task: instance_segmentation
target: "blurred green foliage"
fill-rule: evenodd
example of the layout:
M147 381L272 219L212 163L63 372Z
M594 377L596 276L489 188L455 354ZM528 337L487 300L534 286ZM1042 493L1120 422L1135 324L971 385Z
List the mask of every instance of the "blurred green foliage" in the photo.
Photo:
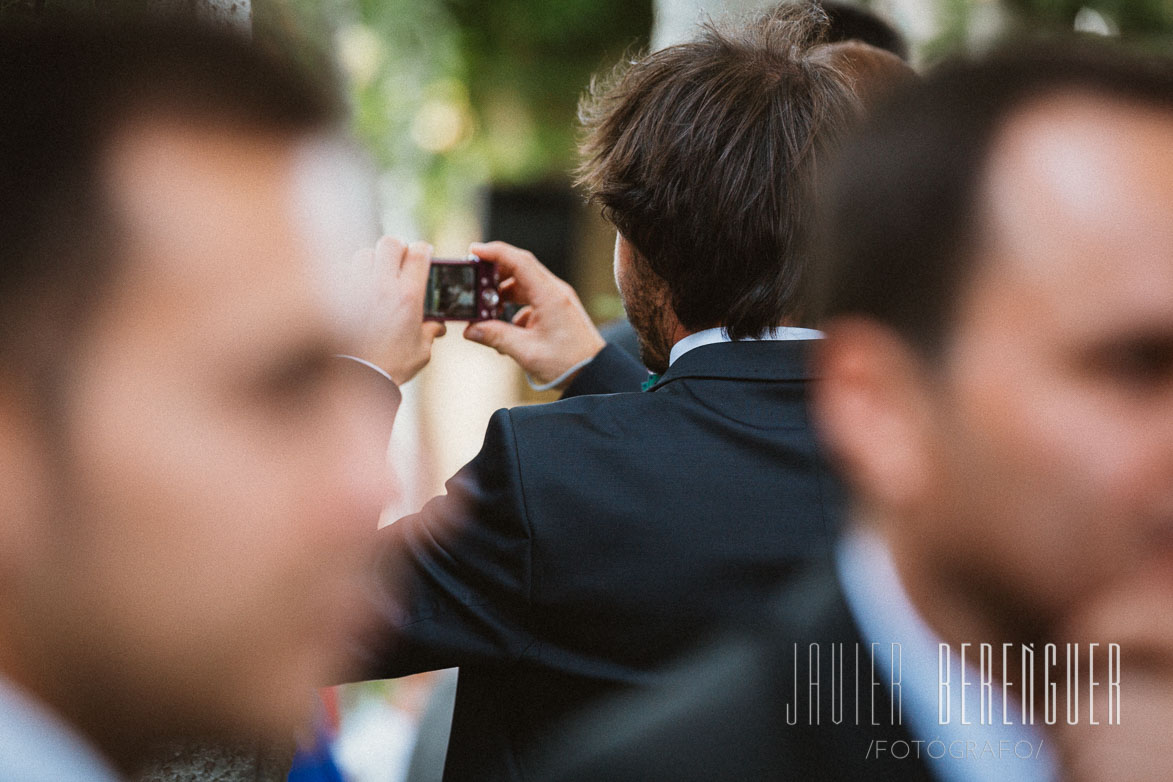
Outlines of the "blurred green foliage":
M430 228L456 203L468 198L461 186L462 180L481 178L463 149L471 132L466 93L462 85L463 61L451 17L440 3L399 0L253 0L255 34L275 42L291 42L304 52L314 52L312 67L336 69L350 96L354 130L380 169L394 176L396 192L385 194L384 200L404 208L422 228Z
M1034 24L1066 29L1071 29L1078 13L1086 7L1099 12L1113 22L1124 36L1149 36L1173 33L1173 0L1004 0L1005 4L1023 18Z
M568 170L574 163L575 110L578 97L594 73L611 68L627 50L646 46L652 23L651 0L560 0L556 3L527 0L449 0L445 4L453 16L465 58L470 97L482 126L482 151L486 153L494 181L517 182L541 177L547 172Z
M1173 50L1173 0L999 0L938 0L941 29L938 35L923 47L924 60L932 61L969 46L974 40L976 28L980 28L983 20L989 20L992 12L1006 24L1009 30L1029 30L1033 34L1052 32L1070 32L1076 27L1077 19L1083 19L1091 11L1096 15L1095 22L1102 22L1110 32L1131 45L1167 51Z
M489 182L508 185L565 177L575 164L576 103L593 74L607 71L628 52L646 46L654 17L651 0L271 0L252 0L255 36L271 44L289 46L311 68L332 71L351 95L355 130L381 170L389 172L384 201L401 205L428 236L458 208L470 209L480 187ZM922 50L928 61L968 46L993 14L1013 26L1070 30L1082 8L1093 9L1124 38L1168 48L1173 36L1173 0L937 0L939 32ZM62 9L137 10L166 5L173 8L201 0L0 0L1 13L39 15Z
M253 0L254 24L259 36L295 42L300 49L322 51L338 63L352 100L355 130L380 167L390 173L391 190L384 199L410 205L424 235L430 235L450 216L452 209L476 199L476 191L486 183L519 184L566 174L574 164L575 112L578 97L595 71L612 66L629 47L645 45L651 26L651 0L561 0L557 3L513 0ZM326 60L314 59L314 67L329 67Z
M441 222L454 203L474 198L478 184L519 184L566 175L575 163L575 103L593 74L608 70L628 51L646 46L653 19L651 0L254 0L254 16L262 30L271 19L285 17L284 28L299 27L341 62L354 99L356 129L381 166L400 171L398 197L413 203L425 230ZM923 47L924 60L932 60L975 44L993 19L1012 28L1071 30L1081 8L1094 9L1125 38L1167 44L1173 34L1173 0L938 0L938 35Z

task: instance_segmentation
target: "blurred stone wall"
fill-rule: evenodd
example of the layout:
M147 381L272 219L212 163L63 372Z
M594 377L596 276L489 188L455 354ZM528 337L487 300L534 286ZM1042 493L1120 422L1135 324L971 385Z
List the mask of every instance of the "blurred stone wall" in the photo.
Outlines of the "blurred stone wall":
M216 745L175 745L161 750L158 761L138 777L136 782L284 782L290 767L294 749L292 740L288 747L275 748L254 745L230 748Z

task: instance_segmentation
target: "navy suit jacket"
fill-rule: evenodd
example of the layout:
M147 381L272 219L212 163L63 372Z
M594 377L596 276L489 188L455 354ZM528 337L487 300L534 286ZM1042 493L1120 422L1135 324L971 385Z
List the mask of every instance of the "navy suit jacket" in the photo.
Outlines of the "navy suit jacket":
M649 392L582 396L494 413L480 454L447 483L447 493L381 531L387 554L385 576L400 601L397 623L366 676L377 679L459 665L460 673L445 780L527 779L534 751L546 743L559 720L617 690L645 684L653 672L721 624L761 607L802 564L829 555L842 495L817 450L806 405L809 387L805 341L723 343L699 347L679 358Z
M744 628L667 672L651 689L614 700L573 721L562 736L545 748L546 768L535 776L543 782L758 782L778 780L816 780L820 782L934 782L921 750L910 751L911 733L893 713L887 686L871 687L868 654L830 563L821 563L794 579L750 628ZM818 648L819 709L811 712L811 644ZM838 667L840 700L837 720L833 705L836 645L843 645ZM862 648L859 668L855 664L856 645Z

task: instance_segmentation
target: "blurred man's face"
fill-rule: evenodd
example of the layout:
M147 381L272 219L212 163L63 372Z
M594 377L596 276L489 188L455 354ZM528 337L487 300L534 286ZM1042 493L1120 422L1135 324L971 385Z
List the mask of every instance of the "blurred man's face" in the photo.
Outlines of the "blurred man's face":
M384 498L384 466L392 396L335 354L352 349L356 324L347 321L358 305L338 291L296 214L305 197L298 144L290 141L147 121L124 134L109 156L109 197L123 224L126 250L119 277L97 309L66 383L54 518L42 528L24 599L35 623L42 672L59 690L56 706L112 742L220 724L228 730L287 733L308 715L314 688L340 675L348 640L369 623L370 542Z
M947 359L928 389L926 511L918 523L891 531L961 592L977 592L991 613L1033 630L1044 628L1092 591L1139 568L1173 568L1173 114L1079 95L1051 97L1018 113L1004 129L991 155L983 199L986 211L976 275L965 290Z

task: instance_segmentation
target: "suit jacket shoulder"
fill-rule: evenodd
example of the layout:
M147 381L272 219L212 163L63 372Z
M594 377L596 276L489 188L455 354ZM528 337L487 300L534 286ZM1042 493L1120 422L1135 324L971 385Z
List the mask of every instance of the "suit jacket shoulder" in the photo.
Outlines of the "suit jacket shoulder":
M608 343L603 349L587 366L582 369L566 389L562 399L584 395L640 391L643 383L648 377L648 370L625 350L617 345Z
M448 778L523 779L524 752L540 745L557 720L616 690L650 683L667 661L720 624L753 611L805 563L828 552L839 511L839 492L816 446L806 407L807 380L802 344L756 343L702 346L679 359L650 392L582 396L494 413L481 452L447 484L448 493L381 531L388 550L385 574L391 592L400 596L386 651L368 668L367 676L393 676L442 667L461 666Z
M521 480L517 446L509 411L500 409L491 417L482 448L475 458L446 483L447 494L431 499L419 513L400 519L379 531L388 621L385 637L368 662L363 678L386 678L461 665L514 663L530 643L529 615L532 574L532 533Z
M901 725L882 719L874 725L871 711L888 716L887 690L881 687L875 705L866 694L863 714L858 713L853 687L848 684L837 716L829 709L830 670L837 647L842 647L848 675L854 673L853 656L860 639L829 565L815 567L781 593L754 628L746 628L693 655L664 676L650 691L617 699L573 723L546 754L546 769L537 778L547 782L581 782L604 779L614 782L783 780L929 782L933 779L924 763L912 757L901 760L874 751L874 742L908 741L909 735ZM821 710L811 711L808 667L812 648L818 650L814 665L819 671Z

